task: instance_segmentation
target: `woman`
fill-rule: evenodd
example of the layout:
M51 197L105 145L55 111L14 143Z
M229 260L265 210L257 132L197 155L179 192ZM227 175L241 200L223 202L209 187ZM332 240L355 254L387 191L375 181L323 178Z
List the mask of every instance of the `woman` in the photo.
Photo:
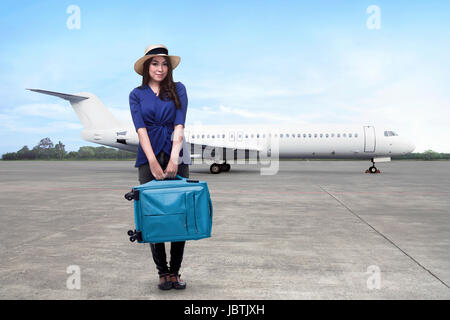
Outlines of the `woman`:
M187 107L187 96L185 87L181 82L173 83L172 71L180 62L180 57L168 55L168 49L162 45L151 45L146 48L144 56L135 62L134 68L136 72L142 76L142 85L132 90L129 96L131 114L139 139L139 147L135 167L138 167L140 185L155 179L160 180L175 178L177 174L185 178L189 178L189 158L183 158L183 152L182 148ZM165 291L172 288L185 290L186 284L180 277L179 271L183 256L185 241L180 242L171 242L170 259L170 269L167 265L165 247L164 243L150 243L152 255L157 268L160 279L159 288Z

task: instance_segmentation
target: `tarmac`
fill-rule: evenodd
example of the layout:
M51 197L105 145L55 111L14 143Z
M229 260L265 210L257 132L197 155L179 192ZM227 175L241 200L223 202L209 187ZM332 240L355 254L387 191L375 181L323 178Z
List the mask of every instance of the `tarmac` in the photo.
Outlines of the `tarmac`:
M450 161L395 161L377 164L381 174L363 173L370 165L370 161L282 161L276 175L261 175L261 165L231 165L231 171L212 175L207 164L190 166L190 178L207 181L214 209L212 238L186 242L181 274L187 285L186 290L161 291L156 287L159 281L148 244L130 243L126 232L134 227L133 203L124 199L124 194L138 183L134 161L0 161L0 299L148 299L152 300L189 299L245 300L250 299L290 300L299 299L450 299Z

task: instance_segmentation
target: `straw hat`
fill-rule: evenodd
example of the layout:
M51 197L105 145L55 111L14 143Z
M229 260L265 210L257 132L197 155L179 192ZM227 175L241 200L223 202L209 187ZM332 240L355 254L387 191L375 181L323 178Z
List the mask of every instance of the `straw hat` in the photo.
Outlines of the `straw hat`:
M156 44L158 45L150 45L145 49L144 56L137 60L134 65L134 69L138 74L142 75L143 73L143 66L144 62L151 58L155 56L166 56L170 59L172 66L174 70L179 63L181 59L179 56L168 55L168 48L161 44Z

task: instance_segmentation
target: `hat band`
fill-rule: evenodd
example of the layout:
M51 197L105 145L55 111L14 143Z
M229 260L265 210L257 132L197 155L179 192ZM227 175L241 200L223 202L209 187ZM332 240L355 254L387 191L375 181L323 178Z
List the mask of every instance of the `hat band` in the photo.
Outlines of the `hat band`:
M162 54L168 55L168 50L164 48L155 48L151 50L144 55Z

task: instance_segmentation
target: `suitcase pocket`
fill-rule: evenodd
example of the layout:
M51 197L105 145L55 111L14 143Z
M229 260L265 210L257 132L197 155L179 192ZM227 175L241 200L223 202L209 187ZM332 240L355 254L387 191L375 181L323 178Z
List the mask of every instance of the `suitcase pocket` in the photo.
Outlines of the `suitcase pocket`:
M144 237L146 239L166 239L172 237L180 237L188 235L187 223L186 200L185 192L165 190L158 192L152 191L150 192L143 191L140 199L141 205L142 222Z
M202 234L206 234L210 232L211 218L210 214L209 204L206 198L206 193L203 192L199 193L195 193L194 198L195 218L195 222L197 233Z
M164 190L159 192L151 191L144 191L141 196L140 204L141 202L141 214L145 216L150 215L166 215L175 214L186 213L186 199L185 192Z
M188 234L186 226L186 213L180 213L182 214L158 215L147 215L143 217L144 231L144 238L156 240L161 239L166 239L169 237L178 237L185 236Z

